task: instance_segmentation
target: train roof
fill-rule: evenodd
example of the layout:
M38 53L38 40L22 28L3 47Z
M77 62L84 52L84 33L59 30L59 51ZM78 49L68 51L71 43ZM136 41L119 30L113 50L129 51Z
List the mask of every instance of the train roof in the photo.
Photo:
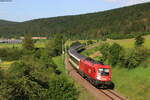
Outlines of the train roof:
M84 59L94 64L100 64L104 65L103 62L99 61L96 61L89 57L87 57Z

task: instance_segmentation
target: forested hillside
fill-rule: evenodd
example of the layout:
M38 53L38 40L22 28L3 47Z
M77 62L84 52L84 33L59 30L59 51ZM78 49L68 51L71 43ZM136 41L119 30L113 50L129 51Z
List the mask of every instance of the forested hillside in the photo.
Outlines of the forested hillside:
M0 35L3 36L12 36L16 35L19 36L27 33L31 33L34 35L47 35L53 33L62 33L66 35L67 36L78 38L98 37L105 36L115 38L121 38L132 37L137 34L145 34L150 33L150 3L143 3L145 4L140 4L128 7L127 7L101 12L87 14L72 16L67 16L50 18L31 20L32 21L27 21L13 25L3 26L0 27Z
M18 22L7 21L5 20L0 20L0 27L5 26L17 24Z

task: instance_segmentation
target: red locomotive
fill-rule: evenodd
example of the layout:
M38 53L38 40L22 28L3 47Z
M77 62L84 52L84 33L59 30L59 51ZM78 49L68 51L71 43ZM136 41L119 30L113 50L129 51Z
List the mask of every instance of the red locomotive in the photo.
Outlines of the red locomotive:
M112 73L111 69L109 65L105 65L101 62L97 62L90 58L79 54L79 52L83 50L83 46L81 45L75 45L77 46L72 46L68 51L70 58L69 57L69 62L75 67L82 77L86 79L91 83L98 88L109 88L113 89L114 87L114 85L112 81L111 80Z

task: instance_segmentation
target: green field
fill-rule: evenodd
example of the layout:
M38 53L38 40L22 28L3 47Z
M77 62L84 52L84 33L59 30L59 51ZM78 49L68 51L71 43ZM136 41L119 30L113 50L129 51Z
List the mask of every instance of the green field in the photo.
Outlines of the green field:
M115 90L127 97L129 97L129 100L150 100L150 76L149 78L150 74L150 68L142 68L142 66L135 69L131 70L126 69L114 68L113 69L113 74L112 79L115 84Z
M134 47L134 44L135 40L133 39L129 39L115 40L107 39L107 42L110 43L117 43L126 48L130 48ZM144 35L145 41L144 46L148 48L150 48L150 35L146 35L145 37Z
M0 48L13 48L14 47L18 48L22 48L22 44L12 44L4 43L0 43ZM46 43L47 43L47 39L46 41L38 41L35 43L35 47L40 48L44 48Z
M10 44L4 43L0 43L0 48L11 48L15 47L19 48L23 45L21 44Z

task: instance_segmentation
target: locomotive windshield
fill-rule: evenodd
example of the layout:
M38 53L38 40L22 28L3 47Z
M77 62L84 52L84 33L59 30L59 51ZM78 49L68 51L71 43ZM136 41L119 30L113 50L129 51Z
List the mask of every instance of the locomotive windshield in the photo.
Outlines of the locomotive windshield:
M109 74L109 69L101 68L99 69L98 70L99 74L102 76L108 76Z

